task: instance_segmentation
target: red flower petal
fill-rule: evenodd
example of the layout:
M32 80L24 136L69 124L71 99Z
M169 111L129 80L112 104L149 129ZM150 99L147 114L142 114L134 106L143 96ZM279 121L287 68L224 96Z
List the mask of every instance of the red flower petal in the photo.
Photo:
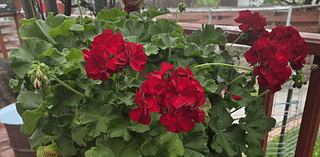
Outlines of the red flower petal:
M237 95L232 95L232 99L237 100L242 99L244 97Z

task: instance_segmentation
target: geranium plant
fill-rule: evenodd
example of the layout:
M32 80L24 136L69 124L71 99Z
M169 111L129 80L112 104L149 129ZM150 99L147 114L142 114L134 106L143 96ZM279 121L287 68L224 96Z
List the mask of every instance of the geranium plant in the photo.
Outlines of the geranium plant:
M291 76L291 67L298 72L293 78L300 87L305 81L300 71L309 48L294 28L279 26L268 33L263 27L266 20L257 13L240 12L240 16L236 21L243 23L240 27L244 32L240 37L253 33L260 38L244 56L252 66L248 68L233 65L233 61L227 51L219 51L215 45L225 46L227 42L226 34L222 29L207 25L190 35L183 34L183 29L177 22L164 19L150 20L157 16L169 13L168 9L151 6L141 13L130 13L129 17L127 12L114 9L107 11L102 10L95 19L49 14L46 21L30 19L21 21L20 36L25 42L21 48L13 50L10 56L12 59L11 68L18 76L9 83L17 91L26 87L27 92L18 96L17 109L23 120L21 131L32 136L29 138L32 149L37 151L37 156L78 156L139 157L143 156L170 157L182 156L186 157L219 156L241 156L243 153L252 157L263 156L263 151L259 144L264 137L264 131L270 131L275 124L275 119L265 116L262 95L256 96L255 81L257 76L259 85L268 87L273 93L281 89L281 85ZM241 108L245 108L245 116L236 120L230 115ZM260 26L256 25L255 21L261 21ZM247 71L240 73L235 69Z

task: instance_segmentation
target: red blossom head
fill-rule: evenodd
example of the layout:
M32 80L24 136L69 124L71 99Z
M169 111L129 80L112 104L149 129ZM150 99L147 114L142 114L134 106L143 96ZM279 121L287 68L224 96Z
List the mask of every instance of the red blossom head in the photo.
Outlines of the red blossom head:
M123 71L126 65L130 65L134 70L139 71L143 71L145 68L145 63L147 62L147 58L146 54L142 51L143 49L142 45L128 42L124 41L122 35L119 33L113 34L113 30L107 29L100 35L96 36L91 44L92 49L88 50L84 49L83 52L86 63L85 69L87 72L87 76L95 80L107 81L107 79L111 77L112 74L118 73Z
M257 34L262 31L265 30L264 27L265 26L267 25L266 20L267 19L262 17L259 12L256 12L252 13L251 11L247 10L244 11L240 11L239 13L239 17L237 19L233 19L238 23L242 23L241 24L239 27L242 31L247 32L251 31L253 34Z
M138 107L130 112L130 116L133 121L137 121L143 124L148 124L150 116L150 112L153 112L162 114L160 121L162 124L167 126L167 130L173 132L190 131L194 127L194 123L205 122L204 113L199 107L205 103L205 95L203 87L200 84L193 76L192 71L187 66L186 69L180 67L171 73L167 71L174 69L174 66L165 62L161 64L161 70L157 71L151 72L145 77L150 78L144 82L141 87L140 91L136 91L135 99L134 101ZM147 118L147 120L142 120L142 118Z

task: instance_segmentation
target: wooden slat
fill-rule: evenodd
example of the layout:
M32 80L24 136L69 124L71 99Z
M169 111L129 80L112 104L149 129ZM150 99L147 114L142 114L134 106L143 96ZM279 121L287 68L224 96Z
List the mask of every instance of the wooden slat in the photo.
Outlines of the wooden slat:
M320 69L318 69L311 72L310 82L309 85L306 102L304 109L301 126L300 129L298 141L295 154L295 157L312 157L313 152L318 132L320 120L320 80ZM316 64L320 67L320 56L315 56L314 59L314 64Z
M0 30L0 45L2 53L4 58L8 58L8 56L6 48L5 43L3 39L2 33L1 32L1 28Z

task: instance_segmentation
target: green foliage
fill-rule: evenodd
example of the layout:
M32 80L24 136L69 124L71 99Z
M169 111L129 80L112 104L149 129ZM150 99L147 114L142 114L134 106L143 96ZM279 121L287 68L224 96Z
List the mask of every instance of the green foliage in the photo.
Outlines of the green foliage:
M194 3L194 7L207 7L205 6L212 7L216 7L220 2L220 0L196 0L195 5ZM207 4L202 3L204 2Z
M84 23L80 23L80 19L61 15L54 16L49 13L47 21L35 20L21 20L22 26L19 31L21 37L25 42L21 48L13 50L10 56L12 60L11 69L17 74L17 78L10 81L10 85L17 91L23 86L29 91L18 96L17 109L24 122L21 131L32 136L29 138L32 150L38 150L39 155L49 150L59 151L61 156L77 156L140 157L144 156L163 157L181 157L232 156L244 153L250 156L261 155L259 143L263 137L263 130L270 130L274 125L274 120L265 116L261 101L250 102L253 98L244 78L236 80L232 84L227 86L229 93L221 96L221 90L230 82L241 74L231 67L225 67L220 65L195 67L197 65L208 63L222 63L233 65L233 62L227 51L219 52L214 48L218 45L225 46L227 41L226 34L222 29L207 25L190 35L183 34L183 28L174 21L170 21L166 19L150 20L157 16L169 13L168 9L151 6L148 10L140 14L130 13L130 18L126 19L127 13L114 9L99 12L96 19L85 18ZM152 119L150 125L143 125L130 119L130 110L136 107L134 100L136 91L146 79L141 76L160 69L161 62L169 62L177 67L175 68L188 66L193 72L194 76L203 87L207 98L206 123L197 123L191 131L178 134L166 131L165 127L161 124L159 114L151 114ZM138 73L129 68L124 70L124 79L119 82L114 75L106 82L96 81L88 78L85 69L85 62L82 49L90 49L90 44L97 35L102 33L106 28L122 34L126 41L143 45L144 51L148 57L146 68L143 72ZM35 89L30 72L36 67L42 69L50 84L41 89ZM246 116L241 118L237 125L226 108L235 109L245 107ZM232 100L232 95L243 96L240 100ZM54 137L48 141L47 136Z

